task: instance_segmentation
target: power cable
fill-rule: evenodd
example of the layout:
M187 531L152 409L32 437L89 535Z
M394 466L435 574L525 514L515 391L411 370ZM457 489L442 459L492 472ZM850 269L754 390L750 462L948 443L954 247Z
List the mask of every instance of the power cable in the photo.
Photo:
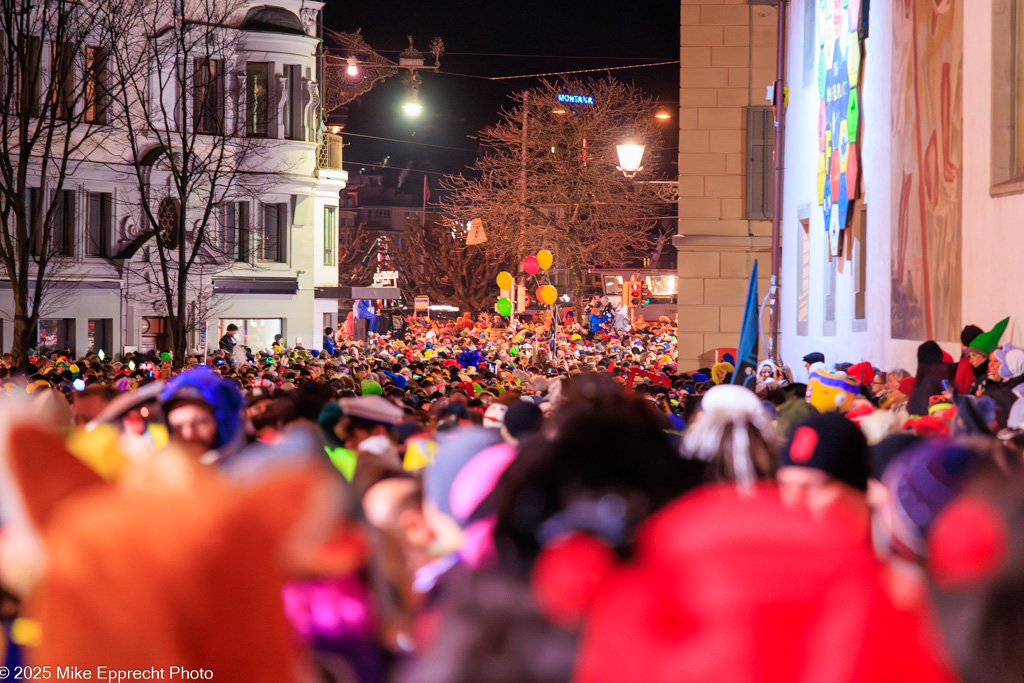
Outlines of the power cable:
M521 75L489 77L470 74L464 74L440 70L434 73L442 75L465 77L473 78L492 81L496 81L554 76L568 75L630 69L634 69L679 64L679 59L661 62L632 65L617 66L544 73L527 74Z
M444 55L492 57L533 58L552 59L596 59L630 61L646 61L652 59L659 59L656 57L626 57L599 55L582 56L580 55L547 55L504 53L487 53L455 52L445 51ZM374 50L380 53L400 53L400 50Z
M448 173L436 171L431 171L415 169L405 169L401 167L381 164L354 162L342 160L342 165L351 165L365 167L387 169L399 171L408 171L411 173L419 173L442 176L454 175L452 173Z
M409 144L464 152L477 154L478 150L441 145L386 137L363 134L352 133L343 130L340 134L343 137L356 137Z

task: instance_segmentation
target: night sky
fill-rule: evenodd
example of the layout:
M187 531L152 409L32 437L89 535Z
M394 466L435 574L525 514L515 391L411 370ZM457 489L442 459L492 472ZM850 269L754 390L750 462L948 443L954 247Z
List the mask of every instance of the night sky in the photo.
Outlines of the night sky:
M498 0L439 0L383 0L355 2L328 1L323 22L328 28L349 33L361 28L365 40L386 58L395 60L408 43L406 36L411 34L430 65L428 45L433 36L441 36L447 48L438 74L424 72L419 98L425 109L417 119L407 118L400 108L405 91L399 75L379 84L350 106L346 133L378 136L423 144L371 140L347 135L344 156L349 172L358 170L358 164L378 164L388 155L392 166L402 166L411 161L415 168L445 173L460 172L476 158L476 140L467 137L498 121L500 108L510 105L509 93L536 86L539 79L520 79L496 82L456 75L501 76L615 66L679 59L679 0L644 0L630 4L600 0L576 4L561 0L505 2ZM678 93L678 64L610 72L614 77L633 83L674 110ZM665 125L665 146L675 149L677 143L675 114ZM579 79L605 77L608 72L579 75ZM493 55L539 55L533 57Z

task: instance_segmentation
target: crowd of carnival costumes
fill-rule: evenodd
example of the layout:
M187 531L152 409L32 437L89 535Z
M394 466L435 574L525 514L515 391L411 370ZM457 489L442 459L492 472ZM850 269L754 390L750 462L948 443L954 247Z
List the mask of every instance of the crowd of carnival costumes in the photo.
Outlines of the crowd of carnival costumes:
M112 357L34 349L26 363L0 358L0 666L210 670L218 680L255 682L640 681L1019 681L1024 633L1014 608L1024 591L1024 351L1005 339L1007 322L965 329L959 350L923 342L913 368L883 368L812 353L793 365L763 359L747 386L733 383L736 359L723 356L705 367L677 368L676 327L666 318L623 325L596 300L583 326L466 315L450 322L403 318L397 332L356 341L353 321L325 331L321 351L276 337L268 349L253 348L230 326L214 350L181 358L153 351Z

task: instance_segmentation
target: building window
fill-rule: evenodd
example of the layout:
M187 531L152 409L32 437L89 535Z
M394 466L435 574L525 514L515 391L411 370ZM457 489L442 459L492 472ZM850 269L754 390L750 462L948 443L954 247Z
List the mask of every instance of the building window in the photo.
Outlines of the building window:
M235 324L238 328L236 339L240 345L249 347L253 352L268 350L272 347L275 335L283 333L283 319L279 318L247 319L235 319L221 318L219 321L218 340L226 333L226 328L231 324Z
M164 249L174 249L178 246L180 213L178 200L170 198L164 198L159 202L157 214L159 246Z
M144 352L152 350L165 350L167 345L166 318L162 317L143 317L140 328L140 350Z
M284 65L285 74L288 92L285 102L285 110L284 114L285 124L285 138L295 140L305 140L305 134L303 119L302 67L298 65Z
M62 190L57 198L52 227L50 254L56 256L71 256L73 252L73 238L75 231L75 205L76 193L72 190Z
M325 207L324 212L324 230L323 234L324 242L324 266L332 266L336 265L336 252L338 244L337 227L337 207Z
M89 353L98 353L101 349L107 357L112 356L113 347L112 346L113 319L88 319L88 329L87 333L88 349Z
M37 327L38 332L37 339L38 345L60 352L73 351L73 339L74 321L67 319L39 319Z
M87 122L97 124L107 124L108 88L108 67L109 55L106 48L90 46L86 48L86 55L84 79L85 85L85 108L84 117Z
M45 216L44 210L42 206L42 192L41 188L33 187L28 187L25 198L26 208L25 214L26 228L29 235L29 240L30 252L34 257L41 254L42 220L40 217L40 226L35 224L36 217Z
M774 128L774 116L770 105L747 108L747 220L771 220L773 199Z
M264 62L251 62L246 65L247 123L247 135L251 137L273 137L270 132L271 116L271 64Z
M218 209L218 220L219 234L217 239L218 245L225 257L238 262L250 262L249 202L231 202L221 205Z
M991 193L995 195L1010 194L1024 191L1024 0L993 0L992 45L992 62Z
M0 30L0 111L7 111L10 104L8 100L9 91L8 84L8 79L11 74L11 69L10 65L11 59L10 47L7 34ZM2 344L0 344L0 349L2 349Z
M218 233L216 241L218 246L226 256L233 258L237 251L237 207L235 203L227 203L220 205L217 209L217 215Z
M816 33L816 19L818 0L804 0L803 33L803 86L806 87L816 83L816 60L818 41Z
M800 221L797 231L797 274L796 291L797 295L796 312L797 336L809 336L810 286L811 258L810 249L809 218L805 218Z
M110 251L112 224L112 193L87 193L87 202L88 240L86 248L86 255L97 257L110 257Z
M193 92L193 124L196 132L204 134L219 134L223 133L224 101L223 74L222 61L206 57L194 59Z
M827 239L824 241L827 259L824 265L825 270L823 300L824 304L823 331L823 336L836 336L836 298L837 278L840 256L832 256Z
M852 262L854 293L854 331L865 331L867 317L866 312L867 263L866 240L866 206L860 204L855 211L851 233L850 255Z
M73 43L57 42L52 44L51 59L51 72L52 84L51 89L56 118L64 120L71 118L74 114L75 78L74 72L75 50Z
M26 36L24 68L18 71L19 102L20 110L35 116L39 115L42 56L43 44L42 39L37 36ZM14 50L20 50L23 46L15 45Z
M276 203L278 204L262 204L262 218L259 228L256 247L257 259L264 262L286 263L288 215L288 203Z

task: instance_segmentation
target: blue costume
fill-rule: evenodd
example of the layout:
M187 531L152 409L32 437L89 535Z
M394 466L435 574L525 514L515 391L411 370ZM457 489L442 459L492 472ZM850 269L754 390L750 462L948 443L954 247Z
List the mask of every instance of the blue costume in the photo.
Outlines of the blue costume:
M601 310L592 308L590 316L589 315L590 328L593 334L599 334L604 332L604 325L612 319L611 315L601 313L597 314L593 313L594 310Z
M374 333L379 333L379 317L371 310L371 304L369 300L357 300L355 308L354 318L359 319L364 319L368 320L368 331Z

